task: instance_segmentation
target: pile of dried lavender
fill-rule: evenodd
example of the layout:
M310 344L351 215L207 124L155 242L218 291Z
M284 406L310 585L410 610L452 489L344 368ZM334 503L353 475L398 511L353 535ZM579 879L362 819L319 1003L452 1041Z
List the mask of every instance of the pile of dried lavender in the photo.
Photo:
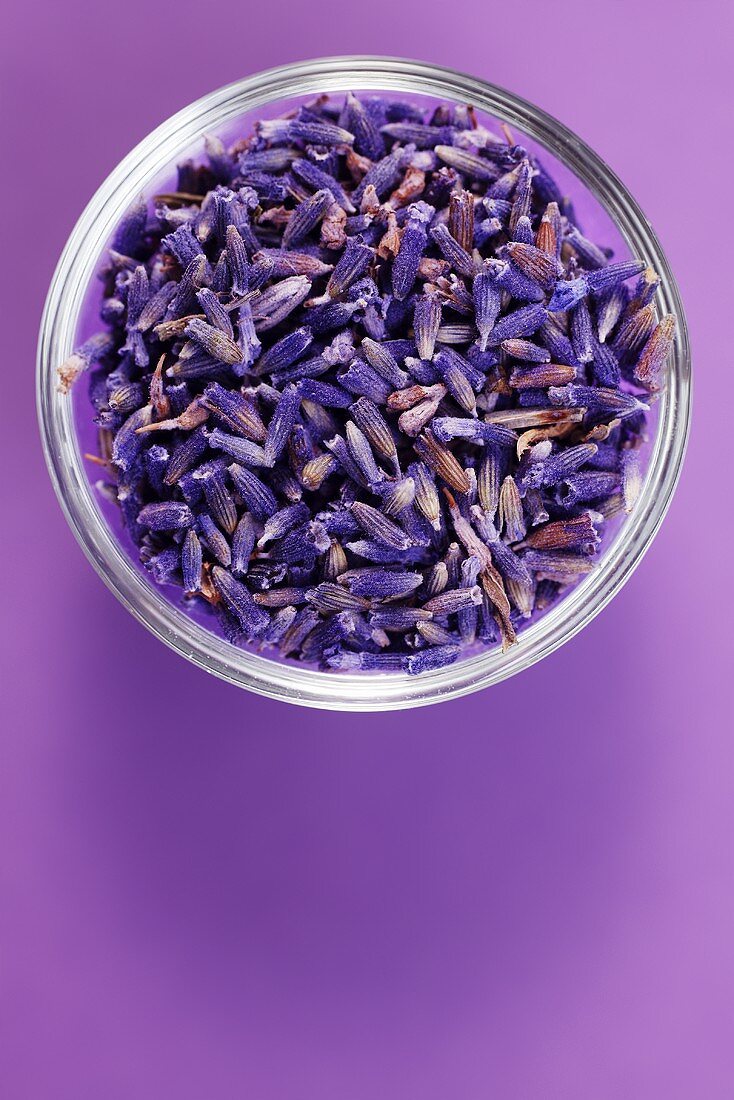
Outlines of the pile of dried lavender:
M341 107L323 96L287 117L257 124L254 135L228 149L215 137L206 142L206 163L180 165L176 192L156 196L153 216L142 199L119 226L105 271L104 332L88 341L59 370L64 386L91 366L90 393L100 427L101 461L115 479L102 488L118 502L142 560L155 578L213 606L228 637L327 669L426 671L449 663L474 642L511 644L519 627L592 568L604 521L632 506L639 484L637 453L645 423L643 395L656 390L674 332L672 316L655 323L656 274L637 261L615 263L576 226L572 208L541 164L521 146L478 125L472 109L440 104L430 117L411 104L348 95Z

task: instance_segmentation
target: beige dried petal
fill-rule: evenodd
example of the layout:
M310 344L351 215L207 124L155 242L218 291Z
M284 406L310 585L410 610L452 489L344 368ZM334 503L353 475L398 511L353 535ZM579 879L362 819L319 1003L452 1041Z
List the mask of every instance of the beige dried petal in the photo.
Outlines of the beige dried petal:
M418 276L423 279L432 282L446 275L450 269L450 265L447 260L429 257L422 257L418 266ZM430 290L428 284L425 289Z
M344 149L345 155L345 162L348 171L356 183L359 183L372 165L371 160L356 153L350 145Z
M346 241L346 235L345 228L348 214L335 202L330 208L322 222L320 240L321 246L327 249L334 250L341 249Z
M196 595L200 596L207 602L212 605L216 605L221 603L221 597L214 584L211 576L212 564L209 562L205 562L202 568L202 573L200 589Z
M565 422L561 422L543 427L530 429L519 436L517 443L517 452L518 460L531 447L539 442L556 438L563 438L569 435L575 430L577 421L569 419Z
M379 257L386 260L395 258L400 248L401 232L398 226L396 216L392 210L388 216L387 229L377 247L377 253Z
M170 401L164 389L163 382L163 368L166 356L165 352L159 359L151 379L149 391L149 399L155 410L157 415L161 418L167 418L170 412Z
M502 651L506 652L518 639L510 617L511 610L509 600L505 591L501 576L493 566L491 571L484 569L480 575L481 585L487 597L494 607L496 612L496 616L502 639Z
M203 319L205 315L203 313L188 315L184 317L162 322L155 326L154 332L158 340L163 343L181 336L189 322L194 319Z
M282 206L273 207L262 212L257 220L259 224L269 224L278 227L286 225L290 219L292 211Z
M156 431L180 429L185 430L191 430L201 425L208 419L209 411L200 404L196 398L178 417L159 421L144 425L136 430L136 434L145 434Z
M606 440L610 434L622 422L618 419L612 419L609 423L596 425L588 432L580 437L580 442L597 442Z
M425 188L426 178L425 172L415 166L409 166L399 186L390 195L389 201L392 206L397 207L404 206L418 198L423 192Z
M59 392L65 394L69 393L76 379L83 373L86 368L86 363L81 357L74 353L63 363L57 368L58 386Z
M381 204L376 190L374 184L369 184L365 189L360 205L360 213L367 215L376 215L380 210Z
M417 384L402 390L395 391L388 396L387 404L390 409L396 411L403 411L411 408L424 399L440 394L439 400L446 395L447 390L443 383L437 383L431 386L425 386Z
M434 416L443 395L433 395L416 404L402 413L398 419L398 426L403 433L411 437L417 436L424 427Z
M578 423L584 419L586 408L534 408L528 407L495 411L485 414L484 419L486 423L499 424L514 429L537 427L564 422Z

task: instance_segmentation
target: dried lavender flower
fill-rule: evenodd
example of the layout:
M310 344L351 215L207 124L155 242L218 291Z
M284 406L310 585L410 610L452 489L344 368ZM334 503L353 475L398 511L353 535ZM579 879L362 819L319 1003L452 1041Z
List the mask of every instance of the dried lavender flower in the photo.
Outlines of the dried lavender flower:
M441 103L430 114L408 103L349 93L341 104L320 96L283 117L259 122L253 136L229 145L216 134L205 138L203 162L183 164L174 190L136 203L119 225L104 274L103 331L86 342L58 370L62 390L86 371L100 435L100 459L111 475L101 491L116 501L153 579L182 587L188 603L209 604L225 637L329 670L419 674L447 666L472 644L513 644L517 630L592 569L607 519L633 508L640 490L646 406L639 393L661 388L676 321L655 313L656 274L635 258L617 260L576 226L572 208L544 167L509 135L481 126L470 108Z
M408 209L408 219L402 234L398 251L393 262L392 275L392 287L395 297L400 300L406 298L412 288L416 278L419 263L427 245L428 236L427 231L436 211L425 202L415 202Z
M499 504L499 525L509 543L519 542L525 535L525 525L521 498L515 479L509 474L504 480L500 489Z
M414 315L414 328L416 344L418 355L421 359L430 360L433 356L436 341L441 324L442 308L440 300L436 295L425 294L416 300Z
M659 378L673 342L676 324L675 317L668 314L656 327L645 344L634 368L634 379L646 389L653 391L659 388Z

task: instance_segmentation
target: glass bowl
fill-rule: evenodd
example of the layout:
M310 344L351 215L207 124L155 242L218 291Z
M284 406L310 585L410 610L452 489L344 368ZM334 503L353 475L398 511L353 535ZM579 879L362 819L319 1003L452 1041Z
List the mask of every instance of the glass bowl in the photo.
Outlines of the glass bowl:
M217 90L180 111L150 134L123 160L94 195L71 234L58 265L47 298L40 331L37 366L37 402L45 456L55 490L73 532L100 576L126 607L163 642L194 663L225 680L269 697L315 707L356 711L375 711L425 705L482 689L520 672L556 649L589 622L625 583L649 546L667 510L677 482L686 445L690 414L690 350L682 305L667 260L645 216L617 177L581 139L540 109L501 88L452 70L409 60L360 56L319 59L272 69ZM198 150L206 132L229 133L236 119L276 115L291 101L321 92L336 93L351 90L400 93L472 104L483 113L503 121L543 148L571 172L611 220L624 247L656 269L661 281L655 302L659 313L674 313L678 323L665 386L657 406L644 483L633 512L606 541L597 568L557 602L551 610L520 632L518 644L505 654L498 648L479 651L451 666L417 676L395 673L330 673L286 663L234 646L166 598L165 593L135 564L107 517L85 469L71 395L58 392L56 369L76 347L85 309L101 256L122 215L140 193L150 195L154 182L185 156Z

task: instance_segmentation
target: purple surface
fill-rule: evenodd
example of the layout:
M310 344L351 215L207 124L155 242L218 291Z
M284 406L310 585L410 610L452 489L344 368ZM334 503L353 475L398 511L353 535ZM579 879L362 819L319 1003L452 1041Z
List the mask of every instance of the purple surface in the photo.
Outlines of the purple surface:
M301 4L280 5L276 19L252 19L246 5L222 4L227 14L203 32L200 4L107 6L83 2L12 6L0 47L3 150L2 298L4 317L2 758L0 769L0 1084L9 1100L191 1100L252 1095L260 1100L423 1098L729 1100L733 1077L734 900L730 546L717 532L728 488L710 484L710 471L729 469L729 426L720 327L732 310L730 262L730 215L712 219L733 167L729 142L731 8L723 2L515 3L502 9L468 0L450 23L443 5L422 21L413 8L375 0L368 11L316 2L305 27ZM131 619L89 568L60 514L43 466L34 420L32 366L39 313L54 263L84 202L123 154L168 114L212 88L259 68L302 57L350 51L403 53L473 71L536 101L584 136L621 175L656 227L680 281L692 331L696 373L695 425L683 480L660 536L626 589L585 632L536 668L484 694L416 713L349 719L270 703L216 682L164 648ZM17 176L41 184L22 211L15 192ZM660 178L667 150L676 170Z

